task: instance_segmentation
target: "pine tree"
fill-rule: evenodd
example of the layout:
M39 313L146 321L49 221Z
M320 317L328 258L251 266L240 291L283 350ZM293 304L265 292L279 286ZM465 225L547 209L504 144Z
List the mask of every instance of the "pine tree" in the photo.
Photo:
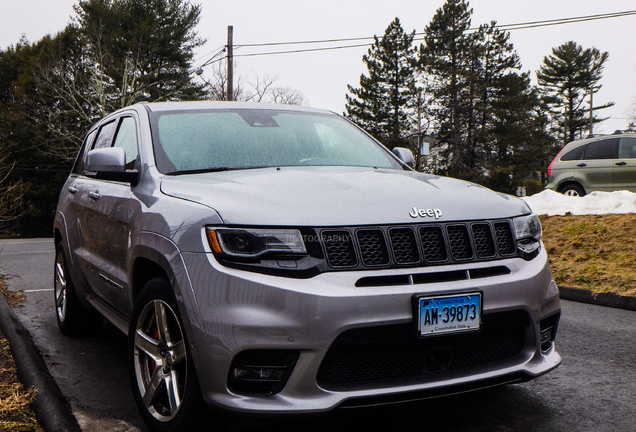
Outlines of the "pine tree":
M201 98L203 93L200 85L193 84L189 70L194 57L194 49L204 43L194 30L200 19L201 7L182 0L84 0L76 7L77 21L85 46L85 53L95 69L95 77L109 94L105 103L113 104L110 110L123 107L140 100L172 100Z
M496 28L496 22L486 25L482 25L476 34L482 67L477 84L481 96L478 105L479 124L476 132L478 145L481 150L479 166L484 174L483 184L497 190L512 193L525 179L542 170L542 163L546 156L553 148L549 137L540 126L539 109L541 102L536 89L532 87L528 73L520 73L521 64L518 56L509 40L509 33L503 32Z
M586 118L585 98L589 93L598 91L601 87L598 83L602 77L604 66L609 57L609 53L600 51L595 48L584 49L572 40L552 50L552 55L544 57L544 61L537 74L538 85L542 90L545 100L550 107L555 127L564 143L571 141L582 135L583 131L588 127L589 122ZM594 111L613 106L613 101L600 106L593 107ZM599 122L605 119L594 119L594 122Z
M15 166L6 180L9 184L22 184L27 214L19 220L28 235L47 235L58 193L87 130L97 119L123 106L144 100L153 101L161 100L200 99L206 96L202 86L195 83L189 70L194 54L194 49L202 43L193 29L199 21L200 7L183 0L82 0L76 8L77 16L74 22L55 35L47 36L32 44L25 40L0 53L0 155L5 156L3 164Z
M430 23L424 30L424 43L420 48L420 66L425 78L425 90L433 96L433 103L427 107L430 114L436 120L438 129L437 138L448 147L444 155L448 161L445 171L453 175L464 177L474 164L470 149L473 145L470 127L474 120L473 111L475 94L474 77L478 55L474 51L474 39L466 32L470 28L472 11L465 0L447 0L443 6L439 8Z
M347 103L345 116L389 147L413 147L407 136L412 132L413 126L409 116L416 100L415 51L412 46L414 32L410 34L405 33L397 17L387 28L382 38L374 37L375 42L362 59L368 70L368 76L363 74L360 78L360 88L348 87L350 95L346 96Z
M444 149L440 153L442 161L436 164L439 173L471 180L504 192L512 192L526 178L542 168L542 149L549 148L549 140L541 127L538 107L541 101L530 83L528 74L520 73L521 64L518 56L509 40L509 33L498 30L495 22L481 26L475 31L470 31L472 11L465 0L447 0L425 29L424 43L420 49L420 64L427 92L433 96L427 108L436 126L437 138Z

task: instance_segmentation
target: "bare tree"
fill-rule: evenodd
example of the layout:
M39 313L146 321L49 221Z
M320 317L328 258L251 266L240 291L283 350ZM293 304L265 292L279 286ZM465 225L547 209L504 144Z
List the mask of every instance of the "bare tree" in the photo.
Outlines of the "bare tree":
M278 86L270 89L269 94L272 103L277 103L291 105L306 105L309 103L303 93L298 90L292 88L288 86Z
M28 93L26 115L54 142L60 142L60 146L48 146L49 152L54 159L71 162L88 128L98 119L116 110L140 101L161 101L202 99L206 94L202 84L195 83L190 69L195 49L204 43L194 30L199 20L201 8L184 0L157 0L150 2L138 2L134 0L84 0L75 7L77 15L71 24L54 36L48 36L32 46L33 67L30 73L34 91Z
M23 194L21 184L17 183L9 183L9 176L13 167L11 166L7 167L4 163L6 157L0 159L0 229L2 229L6 223L14 220L22 214L24 213Z
M206 79L203 74L198 72L199 76L204 82L209 95L209 99L215 101L224 101L228 100L227 95L227 68L223 62L216 62L213 66L211 77L210 79ZM244 101L245 99L243 87L244 87L244 78L239 76L233 86L233 100L238 101Z
M280 76L265 75L264 77L256 76L255 81L247 82L247 87L245 77L241 75L234 84L233 89L233 100L237 101L252 102L275 103L291 105L307 105L308 103L306 98L302 92L287 86L276 86ZM216 62L213 68L210 79L206 79L201 73L200 78L206 83L211 100L222 101L227 100L227 68L223 62Z
M271 90L273 86L278 79L278 76L273 77L269 75L267 75L263 78L257 76L255 84L249 84L252 88L252 92L244 101L262 102L266 102L268 99L268 94Z

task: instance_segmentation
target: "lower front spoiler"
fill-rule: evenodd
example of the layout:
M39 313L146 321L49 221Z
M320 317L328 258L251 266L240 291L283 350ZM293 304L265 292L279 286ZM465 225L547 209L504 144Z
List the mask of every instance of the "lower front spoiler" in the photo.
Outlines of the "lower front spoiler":
M535 374L524 371L519 371L511 373L473 381L431 388L380 395L364 396L358 396L347 399L337 406L338 409L371 407L385 405L417 401L461 394L506 385L526 382L548 373L560 366L561 362L561 356L555 351L553 346L550 353L545 358L550 360L542 363L547 366Z
M210 407L230 415L234 414L258 417L272 417L287 418L324 413L339 409L360 408L403 403L462 394L504 385L526 382L548 373L557 368L563 360L553 346L548 353L541 355L527 363L509 369L497 375L486 373L479 377L457 378L425 388L420 388L416 385L400 390L398 388L354 391L345 393L325 391L322 398L314 396L310 398L285 396L278 394L267 396L241 396L235 395L215 400L207 400ZM232 403L219 404L220 401Z
M338 409L370 407L423 400L455 395L510 384L526 382L536 377L521 372L513 374L464 384L459 384L452 386L421 390L394 394L353 398L347 400L338 406Z

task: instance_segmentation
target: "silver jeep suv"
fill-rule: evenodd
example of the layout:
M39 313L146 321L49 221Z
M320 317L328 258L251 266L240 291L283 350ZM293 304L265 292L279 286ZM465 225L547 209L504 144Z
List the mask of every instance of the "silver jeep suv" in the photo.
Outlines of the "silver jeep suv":
M202 412L202 401L218 412L277 414L322 412L332 409L422 398L528 380L556 368L562 361L554 346L560 311L559 297L542 243L540 222L523 201L467 182L418 173L407 166L413 156L403 148L392 153L339 115L316 109L262 104L179 102L134 105L109 115L91 128L61 194L55 220L55 307L61 331L78 334L100 325L103 315L129 336L128 358L133 392L142 416L153 431L187 430Z

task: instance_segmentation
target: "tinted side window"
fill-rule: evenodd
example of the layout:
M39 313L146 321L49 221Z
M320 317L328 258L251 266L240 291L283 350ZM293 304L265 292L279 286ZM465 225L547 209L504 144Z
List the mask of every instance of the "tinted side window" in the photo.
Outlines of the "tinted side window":
M75 174L79 174L83 173L84 162L89 149L91 149L92 144L97 132L98 131L94 130L87 135L85 139L81 149L75 162L72 171Z
M564 161L579 160L582 158L584 152L587 145L583 145L576 148L570 151L563 156L562 156L560 160Z
M620 138L618 158L622 159L629 158L636 158L636 138Z
M137 137L136 127L134 119L131 117L123 117L119 125L113 146L114 147L120 147L124 149L126 154L126 169L132 169L138 156Z
M618 143L619 139L617 138L609 139L590 143L587 147L584 154L584 159L588 160L597 159L615 159L617 156Z
M117 124L118 123L114 120L101 126L96 140L93 149L105 148L111 146L112 140Z

